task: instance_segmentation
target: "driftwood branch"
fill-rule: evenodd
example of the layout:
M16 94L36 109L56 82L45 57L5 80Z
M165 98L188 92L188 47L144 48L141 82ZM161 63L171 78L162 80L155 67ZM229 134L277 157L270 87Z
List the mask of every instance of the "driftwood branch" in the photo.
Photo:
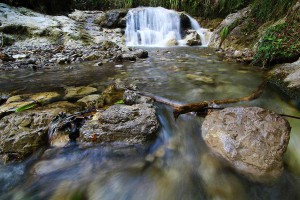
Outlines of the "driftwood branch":
M130 89L126 88L135 92L140 95L144 96L149 97L155 101L161 103L171 106L174 109L173 114L176 119L180 116L178 115L189 113L189 112L206 113L207 110L214 109L219 109L213 106L217 105L235 103L243 101L250 101L259 97L263 92L267 82L263 82L263 83L259 85L257 89L248 96L240 98L230 99L216 100L208 101L204 101L196 103L185 104L167 99L147 92L143 92L135 90Z
M259 97L263 92L265 88L266 84L266 82L263 82L263 83L259 85L257 89L248 96L240 98L228 99L219 100L205 101L196 103L192 103L180 106L174 107L174 109L173 114L175 118L178 118L180 114L183 114L191 112L202 112L209 107L215 105L228 104L240 102L245 101L250 101L255 99Z

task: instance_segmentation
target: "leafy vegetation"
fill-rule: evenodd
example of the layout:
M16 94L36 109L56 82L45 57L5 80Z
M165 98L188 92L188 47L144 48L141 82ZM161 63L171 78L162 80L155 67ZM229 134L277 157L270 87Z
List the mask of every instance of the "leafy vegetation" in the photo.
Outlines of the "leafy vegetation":
M254 63L265 66L269 66L269 65L281 62L289 62L294 61L298 59L300 55L300 30L299 25L296 21L292 23L288 22L274 26L268 29L258 46L256 54L254 58Z
M18 107L15 111L16 112L20 112L33 108L37 106L37 103L36 102L32 102L30 103L29 103L23 106Z
M226 26L225 28L224 26L220 33L221 40L220 43L219 47L220 49L222 45L225 39L226 39L229 34L229 28Z
M119 100L113 104L124 104L124 100L122 99L123 100Z
M289 8L297 2L297 0L252 0L252 15L257 19L263 22L270 20L276 20L280 18L285 16L287 13Z

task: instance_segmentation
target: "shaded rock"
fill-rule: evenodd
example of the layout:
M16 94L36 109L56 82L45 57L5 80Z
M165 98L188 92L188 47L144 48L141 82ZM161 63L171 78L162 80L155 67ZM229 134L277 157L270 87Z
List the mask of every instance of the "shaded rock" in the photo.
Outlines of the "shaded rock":
M88 121L84 124L80 130L80 140L88 142L112 142L119 141L131 143L139 143L144 142L155 136L159 126L155 113L155 109L151 105L147 104L137 104L132 106L124 105L113 105L103 112L100 112L95 115L92 120Z
M268 80L273 84L274 84L287 94L293 98L300 100L300 58L299 60L293 63L288 63L275 66L275 68L268 73Z
M189 18L185 13L181 12L179 14L178 12L180 19L180 27L181 27L183 32L186 30L193 28L191 26L191 22Z
M110 28L125 28L126 24L125 22L124 24L124 18L126 15L128 11L127 9L116 9L114 10L110 10L106 12L105 11L105 15L101 15L97 16L97 17L94 22L97 24L98 24L103 27Z
M148 58L148 52L147 51L142 49L137 49L139 50L134 51L134 54L139 58Z
M97 89L92 87L86 86L83 86L79 87L67 87L65 91L66 95L65 96L66 99L78 99L93 93L97 92Z
M236 170L254 180L259 181L268 181L273 180L279 177L283 170L283 165L282 161L284 152L286 151L289 140L290 126L288 122L285 119L273 112L256 107L236 107L234 108L225 108L224 110L213 112L206 117L202 126L202 135L206 143L213 151L229 161Z
M50 104L44 107L31 110L24 111L19 113L14 113L4 117L0 121L0 156L3 161L6 162L14 160L21 160L29 156L40 148L45 147L48 143L48 127L53 118L62 112L72 112L79 108L73 104L66 102L58 102L56 103Z
M149 104L153 103L153 99L152 99L149 97L144 96L140 95L136 92L131 90L125 90L123 98L125 104L130 105L136 104L151 103Z
M201 44L201 39L198 33L194 30L188 30L186 35L184 39L186 43L186 45L191 46L201 45L202 43Z
M93 107L97 108L105 106L104 105L104 100L103 96L98 94L93 94L95 95L89 95L82 98L77 101L78 103L82 103L85 107Z

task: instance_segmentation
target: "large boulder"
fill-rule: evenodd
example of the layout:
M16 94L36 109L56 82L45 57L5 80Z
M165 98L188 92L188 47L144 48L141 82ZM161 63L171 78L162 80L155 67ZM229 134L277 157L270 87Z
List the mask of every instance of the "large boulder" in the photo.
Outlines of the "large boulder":
M105 13L105 15L100 15L96 17L94 22L99 25L106 28L125 28L126 26L126 22L124 19L124 18L127 14L128 10L126 9L116 9L114 10L110 10Z
M239 172L247 176L251 179L258 181L270 181L279 177L282 172L283 168L282 158L288 146L290 130L291 129L289 123L285 119L273 112L256 107L235 107L233 108L227 108L220 111L213 112L206 117L202 126L202 135L206 144L210 147L212 151L220 155L232 164L233 167Z
M218 48L220 44L221 40L221 36L220 35L223 28L228 27L230 33L226 39L231 41L225 44L231 46L235 44L237 39L238 41L241 37L241 34L243 34L239 31L233 30L237 27L242 23L244 22L246 18L250 15L251 11L251 7L247 7L235 13L233 13L227 16L219 25L214 31L211 37L211 39L209 45L211 47ZM238 48L239 44L234 47ZM233 33L237 32L236 33L236 34Z
M157 131L159 126L155 113L155 109L149 104L136 104L131 106L125 105L118 105L118 104L110 107L103 112L99 112L94 116L92 120L87 121L82 127L80 131L80 140L87 142L113 142L118 141L132 143L139 143L144 142L156 136Z
M31 110L11 114L2 118L0 121L0 158L5 162L15 160L21 160L29 156L40 148L45 147L48 143L48 131L50 122L59 114L63 112L72 112L78 110L78 107L73 104L66 102L57 102L46 106Z

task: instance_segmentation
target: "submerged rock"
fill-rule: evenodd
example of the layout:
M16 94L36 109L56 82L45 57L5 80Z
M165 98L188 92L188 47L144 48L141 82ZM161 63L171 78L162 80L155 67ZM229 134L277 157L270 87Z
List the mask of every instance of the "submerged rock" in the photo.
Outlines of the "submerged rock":
M190 74L186 74L186 78L193 81L197 83L200 83L213 84L214 82L213 78L206 76L202 75Z
M256 107L236 107L234 108L229 108L219 111L213 112L206 117L202 127L202 135L206 143L213 151L229 161L236 170L254 180L259 181L268 181L273 180L279 177L283 170L283 156L288 146L290 130L291 129L289 124L285 119L273 112Z
M0 157L2 161L6 162L14 160L21 160L29 156L40 148L45 147L48 143L48 127L53 118L62 112L72 112L79 108L73 104L66 102L57 102L46 106L31 110L11 114L2 118L0 121Z
M92 120L87 121L80 130L80 140L87 142L112 142L119 141L131 143L139 143L147 141L155 136L159 126L155 113L155 109L151 105L147 104L137 104L132 106L124 105L113 105L103 112L99 112L94 116Z
M66 88L65 94L66 92L65 98L68 99L78 99L93 93L97 92L97 89L92 87L86 86L83 86L79 87L70 87Z

